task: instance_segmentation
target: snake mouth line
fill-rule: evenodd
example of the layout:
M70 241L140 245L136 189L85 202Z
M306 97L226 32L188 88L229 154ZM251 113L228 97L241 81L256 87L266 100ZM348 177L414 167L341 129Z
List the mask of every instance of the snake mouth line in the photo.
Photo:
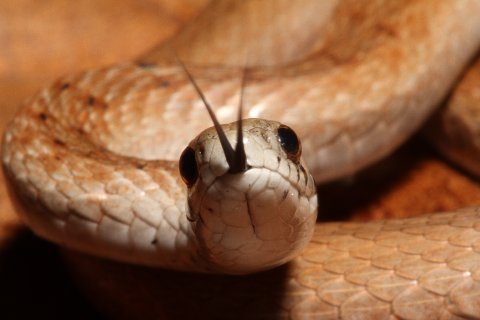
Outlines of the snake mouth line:
M256 230L256 226L253 218L252 209L251 209L249 200L247 196L248 195L245 195L245 199L247 207L247 213L249 217L251 224L253 233L254 233L256 238L259 239L259 237Z

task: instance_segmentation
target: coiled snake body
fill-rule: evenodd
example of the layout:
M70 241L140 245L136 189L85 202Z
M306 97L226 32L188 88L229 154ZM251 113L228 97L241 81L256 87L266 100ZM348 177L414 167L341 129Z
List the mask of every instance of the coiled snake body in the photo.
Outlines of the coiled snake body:
M231 173L215 134L208 130L190 143L198 170L188 190L179 175L176 161L195 133L204 129L211 120L182 70L171 56L170 48L175 47L184 61L192 61L192 71L222 123L235 120L242 70L235 66L240 58L215 48L222 29L208 24L212 52L221 52L205 56L204 34L197 32L214 11L229 6L224 2L211 5L210 10L165 47L160 47L135 62L63 77L26 102L5 132L2 156L5 172L26 223L39 235L72 248L120 260L175 269L206 272L246 273L276 266L295 256L311 235L309 227L314 222L316 201L313 183L301 160L283 148L278 123L261 120L246 120L244 126L248 171ZM316 23L323 36L303 51L304 59L274 67L256 67L249 70L245 91L245 112L249 117L277 120L295 129L302 143L305 164L318 182L349 174L389 153L421 125L447 92L480 42L480 3L473 1L428 1L398 5L386 4L383 12L376 1L361 8L347 1L330 5L331 25ZM415 318L479 317L479 296L478 209L465 210L393 221L317 225L311 243L290 265L284 300L279 307L289 317ZM300 5L277 1L276 8L288 12ZM249 17L251 1L232 5ZM235 142L235 126L227 125L224 130L230 142ZM262 37L249 48L249 52L261 51ZM307 5L305 19L318 20ZM269 64L259 58L247 59L250 64ZM277 58L281 62L298 53L286 53ZM272 198L282 205L266 203ZM212 66L212 59L222 67Z

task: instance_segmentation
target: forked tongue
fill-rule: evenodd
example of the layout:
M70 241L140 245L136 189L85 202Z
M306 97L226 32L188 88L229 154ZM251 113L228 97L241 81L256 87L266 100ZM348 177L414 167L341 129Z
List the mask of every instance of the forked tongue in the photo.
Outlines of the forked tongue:
M242 75L242 79L237 124L237 143L236 141L235 151L228 140L211 107L193 77L188 70L183 62L177 58L178 61L187 75L190 81L203 102L213 123L218 136L229 167L229 173L238 173L243 172L247 169L246 156L243 141L242 112L243 104L243 94L245 82L245 70Z

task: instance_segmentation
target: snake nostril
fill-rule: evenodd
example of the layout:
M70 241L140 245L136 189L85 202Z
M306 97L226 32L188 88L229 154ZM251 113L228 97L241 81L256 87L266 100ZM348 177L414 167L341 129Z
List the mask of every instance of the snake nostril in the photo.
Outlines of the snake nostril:
M278 140L282 148L286 153L289 159L296 162L300 159L301 151L301 144L295 132L289 127L285 125L281 125L277 131L278 136Z
M190 187L195 183L198 177L198 168L197 163L195 157L195 152L192 148L188 146L182 153L180 157L179 164L179 168L182 179L187 186Z

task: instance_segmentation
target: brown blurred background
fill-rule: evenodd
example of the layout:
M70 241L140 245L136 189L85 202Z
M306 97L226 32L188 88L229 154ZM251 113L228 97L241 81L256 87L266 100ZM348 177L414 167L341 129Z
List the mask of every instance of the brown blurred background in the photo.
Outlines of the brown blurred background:
M0 126L1 133L23 99L60 75L89 68L131 59L174 33L205 6L207 0L127 0L123 1L105 0L98 1L88 0L69 1L59 0L2 0L0 4ZM366 219L410 215L439 210L446 210L480 203L480 187L474 180L441 159L419 138L415 137L393 156L354 178L320 187L321 212L326 214L323 220L340 219ZM44 318L61 319L102 318L75 285L56 247L35 237L24 227L15 214L7 196L2 174L0 174L0 319Z

